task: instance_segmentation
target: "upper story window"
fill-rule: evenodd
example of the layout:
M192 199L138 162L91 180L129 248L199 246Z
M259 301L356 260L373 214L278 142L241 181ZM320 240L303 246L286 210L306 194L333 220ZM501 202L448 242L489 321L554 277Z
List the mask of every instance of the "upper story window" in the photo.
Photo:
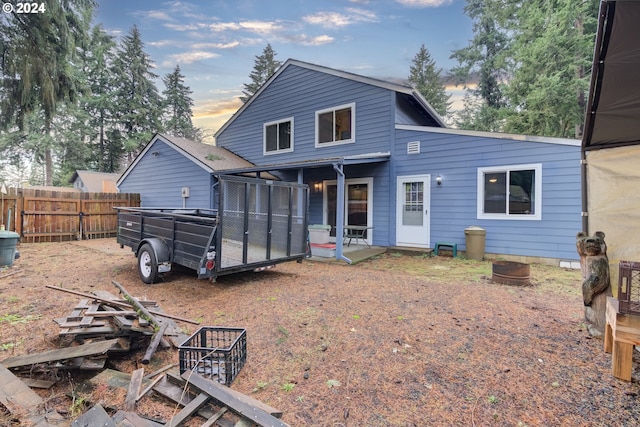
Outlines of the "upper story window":
M293 118L288 118L283 120L266 123L264 125L264 154L272 154L293 151Z
M355 104L348 104L316 112L316 147L327 146L346 143L350 143L355 141Z
M530 164L528 165L517 165L513 166L478 168L478 195L477 218L482 219L504 219L541 220L542 164Z

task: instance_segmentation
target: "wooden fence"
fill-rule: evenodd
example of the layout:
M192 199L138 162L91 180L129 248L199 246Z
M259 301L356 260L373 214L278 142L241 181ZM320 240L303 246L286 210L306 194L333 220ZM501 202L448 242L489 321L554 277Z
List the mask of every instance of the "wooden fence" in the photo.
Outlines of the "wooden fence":
M117 232L117 215L114 207L121 206L140 206L140 194L118 193L85 193L60 190L61 191L8 188L8 194L2 194L1 221L7 230L14 231L20 234L20 241L26 243L77 240L110 237L114 237Z

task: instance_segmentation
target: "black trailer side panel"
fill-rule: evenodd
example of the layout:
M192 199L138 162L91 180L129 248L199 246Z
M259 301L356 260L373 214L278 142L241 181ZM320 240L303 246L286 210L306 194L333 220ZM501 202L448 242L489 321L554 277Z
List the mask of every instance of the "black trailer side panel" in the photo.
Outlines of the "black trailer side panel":
M140 212L129 212L118 209L118 227L117 242L123 246L130 247L135 252L141 239L141 222L142 218Z
M243 177L219 175L217 189L217 210L204 209L118 208L118 244L131 247L136 254L142 242L149 241L166 246L168 257L157 262L178 264L196 270L199 278L214 278L221 275L267 267L282 262L304 259L306 255L308 196L309 189L307 185Z
M210 246L213 239L212 234L216 227L210 223L208 224L192 223L179 220L175 220L175 236L173 254L173 261L178 264L182 265L195 270L199 270L206 255L206 252L216 248Z
M259 267L285 261L304 258L306 251L306 236L308 201L308 187L303 185L248 178L220 176L219 185L220 190L219 209L220 218L216 267L219 275L254 267Z

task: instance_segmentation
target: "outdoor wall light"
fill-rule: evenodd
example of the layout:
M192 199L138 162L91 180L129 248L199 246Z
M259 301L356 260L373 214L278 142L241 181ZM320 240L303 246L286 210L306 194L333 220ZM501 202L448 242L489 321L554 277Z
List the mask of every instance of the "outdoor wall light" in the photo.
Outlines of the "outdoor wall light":
M438 174L436 177L436 182L438 186L442 185L442 181L443 181L442 177Z
M320 182L316 182L315 184L314 182L313 188L315 192L321 192L322 190L322 183Z

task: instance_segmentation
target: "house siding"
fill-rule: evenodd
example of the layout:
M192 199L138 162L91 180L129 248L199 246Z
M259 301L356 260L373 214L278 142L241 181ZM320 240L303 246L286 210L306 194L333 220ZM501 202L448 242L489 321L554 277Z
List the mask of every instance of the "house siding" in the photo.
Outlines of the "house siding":
M438 241L456 243L461 250L466 250L464 229L473 225L486 229L486 253L565 259L577 259L575 248L575 235L581 228L581 183L579 166L580 146L525 141L499 138L408 130L397 130L394 156L395 174L400 175L431 174L431 247ZM477 219L477 169L483 167L519 165L519 164L542 163L542 219L538 221L512 220L507 219L493 220ZM408 155L406 150L407 142L420 141L420 154ZM443 176L443 184L437 187L435 180L436 175Z
M186 200L185 207L190 208L211 208L212 177L210 173L171 147L160 139L157 139L152 148L139 158L137 164L123 180L119 186L121 192L139 193L141 197L141 207L183 208L182 187L189 187L190 196ZM153 155L156 151L158 155Z
M256 165L272 164L320 159L340 156L389 151L393 132L393 123L395 99L395 92L390 90L292 65L287 68L262 91L232 123L217 136L216 142L218 146L226 148ZM315 148L315 115L317 111L355 102L355 143L351 143ZM294 117L294 148L292 152L263 155L263 124L290 117Z
M271 172L285 180L298 181L299 177L310 186L310 223L321 223L324 217L323 192L314 191L315 183L336 179L336 173L331 166L306 165L294 170L278 169L278 165L306 162L377 153L392 153L388 161L363 164L348 164L343 167L346 179L373 178L373 245L393 247L396 243L396 184L398 176L430 174L430 248L437 242L457 243L459 250L466 250L464 229L472 225L486 228L486 253L576 260L575 235L581 228L581 206L580 145L575 141L439 129L437 116L422 108L424 102L401 89L397 91L392 87L334 72L323 72L321 68L292 62L280 70L222 129L216 136L217 145L231 151L258 166L268 166ZM477 173L479 167L499 167L534 163L542 165L541 218L537 220L477 218ZM316 148L316 112L344 105L355 105L355 142ZM265 155L263 145L264 123L293 118L292 151ZM420 154L407 155L407 142L420 142ZM443 186L437 186L434 179L438 174L444 178Z
M390 238L390 208L393 203L391 199L390 172L390 161L370 164L345 166L344 171L346 180L362 178L373 178L372 190L373 194L373 210L372 223L373 229L372 233L373 237L372 244L382 246L389 246ZM325 167L304 171L304 182L310 186L309 209L309 224L323 224L324 209L323 202L324 193L314 191L314 184L323 182L325 180L337 180L336 172L330 167ZM297 172L287 171L279 176L286 181L297 181Z

